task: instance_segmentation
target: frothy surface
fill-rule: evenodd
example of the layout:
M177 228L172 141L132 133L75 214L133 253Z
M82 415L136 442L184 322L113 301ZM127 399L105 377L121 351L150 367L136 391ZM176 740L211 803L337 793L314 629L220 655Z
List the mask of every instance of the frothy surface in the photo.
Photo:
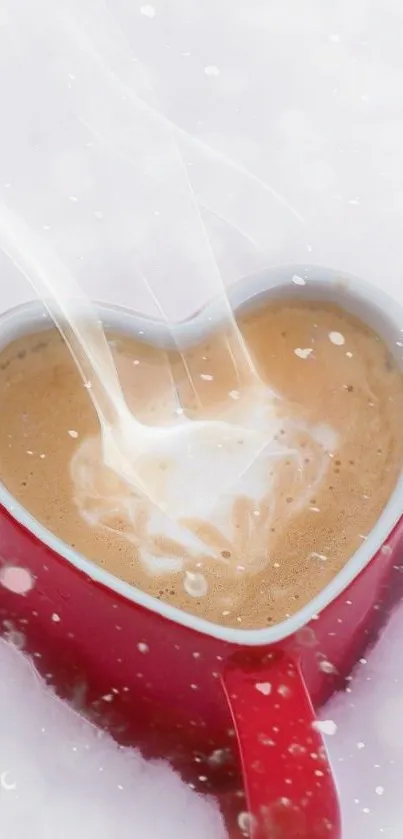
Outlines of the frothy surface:
M362 542L378 518L400 474L403 451L402 435L403 381L384 344L367 327L332 305L275 302L243 318L240 325L267 388L267 399L242 399L222 351L223 341L212 337L186 354L187 367L200 382L197 403L179 357L149 347L134 338L110 336L121 381L129 404L145 422L171 423L179 408L172 394L172 372L188 416L224 418L241 424L247 416L248 424L264 432L266 443L249 469L243 469L245 440L226 443L204 439L190 464L185 451L155 451L145 465L171 496L186 482L189 486L188 502L173 522L102 465L100 433L93 407L63 343L55 331L17 340L0 355L0 394L2 409L0 436L0 470L5 485L44 524L91 559L118 576L160 598L219 623L246 628L271 625L296 611L331 580ZM235 467L239 477L217 505L208 490L216 470Z

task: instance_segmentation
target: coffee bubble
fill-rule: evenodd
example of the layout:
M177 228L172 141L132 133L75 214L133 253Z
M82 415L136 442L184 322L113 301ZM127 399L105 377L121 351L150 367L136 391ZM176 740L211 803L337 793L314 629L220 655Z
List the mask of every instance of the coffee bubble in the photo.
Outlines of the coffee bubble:
M205 596L208 591L208 583L206 578L203 574L186 571L183 585L186 592L189 596L196 598Z

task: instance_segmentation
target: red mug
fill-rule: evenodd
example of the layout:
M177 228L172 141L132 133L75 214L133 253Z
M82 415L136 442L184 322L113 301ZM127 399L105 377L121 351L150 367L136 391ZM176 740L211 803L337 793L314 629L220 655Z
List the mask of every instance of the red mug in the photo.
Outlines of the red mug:
M292 617L275 626L259 630L228 629L187 614L126 584L80 555L35 520L5 489L0 485L0 616L3 628L33 656L39 670L66 697L114 734L123 743L138 744L148 756L166 756L195 787L215 792L223 803L236 800L239 809L230 825L230 837L250 835L255 839L340 839L341 829L337 795L315 711L343 682L377 630L385 609L397 594L403 534L401 480L368 538L336 577L317 597ZM398 344L403 326L403 309L377 289L335 271L309 266L291 266L263 272L235 285L229 296L236 311L257 306L264 300L287 296L333 301L363 319L383 336L400 364L402 354ZM143 340L162 346L169 342L165 326L116 307L98 307L105 325L130 333L143 333ZM14 338L49 326L49 319L41 304L31 303L16 308L0 317L0 344L2 348ZM176 342L197 342L218 323L214 303L177 328ZM29 582L22 590L11 581L19 576ZM240 790L241 766L246 800Z

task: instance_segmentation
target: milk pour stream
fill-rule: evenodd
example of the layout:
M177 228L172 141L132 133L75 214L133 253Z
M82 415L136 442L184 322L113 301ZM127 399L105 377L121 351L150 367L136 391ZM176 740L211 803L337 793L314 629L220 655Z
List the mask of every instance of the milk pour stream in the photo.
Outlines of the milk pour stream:
M222 562L223 551L211 544L206 546L185 522L195 520L215 522L227 544L232 542L233 505L240 496L260 504L268 492L269 462L296 453L275 438L283 422L275 404L280 400L259 378L229 307L227 327L239 354L240 364L249 372L237 391L228 395L227 406L218 420L191 420L185 416L179 403L170 425L164 427L146 426L140 423L129 410L122 392L113 358L100 321L93 306L66 269L21 220L3 205L0 209L0 244L9 257L27 278L43 301L71 351L97 413L101 428L104 463L123 479L131 507L147 508L148 533L169 538L180 544L188 558L213 558ZM72 463L72 473L82 514L92 524L97 524L85 510L86 491L92 479L88 445L84 442ZM309 429L321 451L315 484L323 477L329 439L322 429ZM143 533L140 556L152 572L161 573L164 562L149 551ZM203 594L204 584L202 574L191 574L187 583L195 588L194 597ZM178 570L178 558L166 556L166 570ZM312 484L300 495L302 504L306 493L313 489ZM166 464L162 481L160 468L162 460ZM260 546L255 544L257 554L265 548L263 541ZM262 539L268 537L263 527ZM232 356L235 366L239 359Z

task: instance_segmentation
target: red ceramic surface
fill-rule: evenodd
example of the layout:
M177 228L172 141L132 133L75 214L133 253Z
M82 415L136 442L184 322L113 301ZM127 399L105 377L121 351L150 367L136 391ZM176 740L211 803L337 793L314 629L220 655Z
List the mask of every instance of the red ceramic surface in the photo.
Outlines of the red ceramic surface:
M403 547L403 522L399 513L399 487L374 532L331 586L293 618L274 628L256 631L228 630L208 624L160 603L114 579L66 547L32 520L3 489L0 496L0 564L30 570L34 584L24 596L4 587L0 589L0 616L5 632L21 634L39 669L62 693L123 742L139 745L147 756L166 756L196 787L217 793L225 806L236 801L236 814L232 809L231 839L251 831L254 839L340 839L341 833L337 796L320 731L315 722L315 711L343 681L377 630L385 609L397 593L402 576L399 569ZM7 342L14 334L38 327L37 310L30 307L15 311L0 324L0 342ZM351 290L340 289L333 274L326 279L333 297L345 296L356 310L363 287L349 278ZM398 319L382 296L372 305L389 319L388 334L398 327ZM286 286L285 268L278 281L258 277L257 294L272 284L276 292ZM322 295L321 276L311 269L314 297ZM242 767L246 799L240 792Z

